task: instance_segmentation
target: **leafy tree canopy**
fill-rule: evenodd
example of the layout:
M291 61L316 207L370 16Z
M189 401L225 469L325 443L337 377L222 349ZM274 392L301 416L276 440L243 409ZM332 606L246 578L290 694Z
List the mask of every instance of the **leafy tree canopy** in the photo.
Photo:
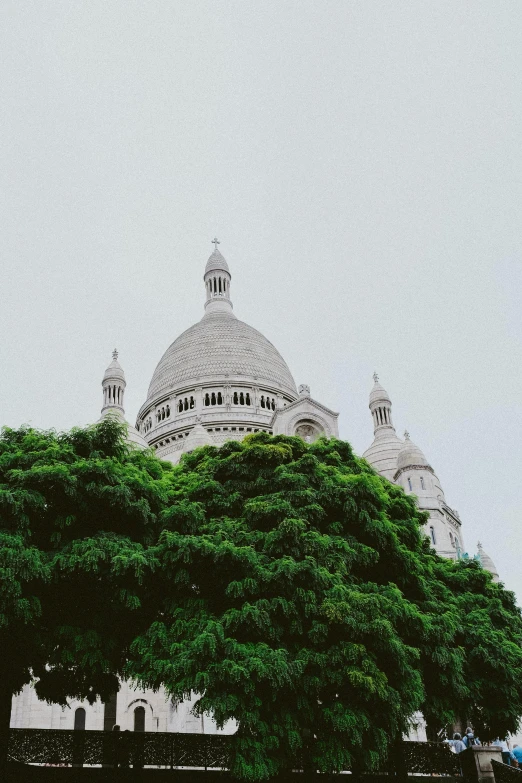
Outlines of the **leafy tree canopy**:
M138 592L145 571L153 566L150 560L150 546L157 538L157 518L168 497L166 478L171 468L147 452L134 451L125 444L125 428L110 417L94 427L64 433L42 432L29 428L2 430L0 441L0 738L4 743L12 694L35 677L38 696L63 704L68 696L94 701L98 695L105 698L118 687L117 677L126 659L126 650L146 613Z
M463 716L474 721L484 739L514 730L522 710L522 622L513 597L475 563L455 563L436 556L422 530L426 518L404 491L376 474L344 441L322 439L308 446L299 438L258 434L215 448L209 446L187 455L171 473L169 502L161 517L163 529L151 552L158 569L147 587L149 605L159 608L148 630L135 640L126 673L146 686L164 687L179 700L194 692L201 694L196 710L212 713L220 726L231 718L239 722L233 774L248 780L267 779L308 751L312 767L328 772L354 763L371 768L388 753L389 744L406 732L412 715L419 709L437 727Z
M313 768L330 771L352 764L371 767L386 755L390 743L407 731L411 716L420 709L434 728L464 718L472 722L483 740L515 730L522 710L522 621L513 597L474 562L454 562L437 557L423 531L425 519L412 498L377 474L342 441L322 439L309 446L299 438L257 434L218 449L209 446L185 456L175 468L126 445L122 426L110 419L94 427L65 433L3 430L0 443L0 741L11 696L34 676L39 696L63 703L67 697L106 698L122 674L152 688L163 686L177 699L200 693L196 710L212 713L220 725L232 718L239 724L232 772L243 779L262 780L306 757Z

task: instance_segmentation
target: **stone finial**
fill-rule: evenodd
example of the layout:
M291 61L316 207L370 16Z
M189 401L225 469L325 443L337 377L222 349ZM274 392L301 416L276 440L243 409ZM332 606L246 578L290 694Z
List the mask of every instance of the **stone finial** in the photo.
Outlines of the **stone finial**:
M309 386L305 384L301 384L300 386L299 384L298 391L300 396L310 396L310 388Z
M410 438L410 434L406 429L404 432L404 436L406 440L409 440Z
M378 372L374 372L373 377L374 382L377 383L379 381L379 377L377 373Z
M113 360L117 360L118 358L118 350L116 349L114 349L112 355Z
M480 541L478 541L477 546L478 550L481 550L482 549L482 545Z
M214 237L214 240L213 238L212 242L214 245L216 251L218 250L217 245L221 243L220 242L217 238L218 237Z

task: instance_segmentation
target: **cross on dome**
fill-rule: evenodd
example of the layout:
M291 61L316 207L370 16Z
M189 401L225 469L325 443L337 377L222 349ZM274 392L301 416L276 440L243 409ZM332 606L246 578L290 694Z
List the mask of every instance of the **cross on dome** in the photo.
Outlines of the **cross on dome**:
M215 248L216 252L218 250L217 245L221 243L220 242L217 238L218 237L214 237L214 238L211 242L214 244Z
M113 360L117 360L118 358L118 350L116 349L114 349L112 355Z
M374 372L373 377L375 383L377 383L379 381L379 377L377 373L378 372Z
M406 440L409 440L410 438L410 434L406 429L404 432L404 436Z

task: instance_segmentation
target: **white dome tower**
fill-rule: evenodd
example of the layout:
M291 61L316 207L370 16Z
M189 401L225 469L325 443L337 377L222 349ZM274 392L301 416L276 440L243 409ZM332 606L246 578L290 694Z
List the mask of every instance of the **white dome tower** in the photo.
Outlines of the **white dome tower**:
M112 355L112 360L105 372L102 380L103 398L103 406L101 410L101 421L107 416L112 416L116 418L127 426L127 441L132 444L140 448L148 448L148 444L136 429L126 421L125 417L124 402L124 393L126 386L125 374L121 366L118 361L118 352L115 348Z
M102 382L103 394L103 398L102 417L110 411L117 412L123 416L124 412L124 393L126 386L124 371L118 361L118 351L114 349L111 362L105 371Z
M236 317L230 297L231 276L228 263L217 248L218 240L214 239L214 249L207 262L203 276L206 294L204 315L198 322L183 332L166 350L153 373L146 400L138 414L136 427L160 458L177 463L182 453L206 442L218 446L230 439L240 440L248 434L260 431L273 432L280 413L299 399L295 382L286 363L273 344L258 331Z
M374 440L371 446L364 452L363 456L372 466L379 473L392 481L397 468L397 457L402 445L401 439L397 435L392 420L392 405L391 400L387 392L379 382L378 374L374 373L374 385L370 394L369 406L374 424Z
M492 559L484 550L480 541L477 545L478 549L478 553L482 567L488 571L492 574L492 581L496 583L500 581L498 572L494 563Z
M429 463L421 449L410 440L409 432L404 432L405 440L399 452L397 459L397 468L394 478L395 482L401 486L407 494L415 494L420 510L425 511L429 514L429 520L426 526L426 533L430 538L432 545L440 555L455 558L463 551L463 546L461 530L461 523L457 513L447 505L445 499L440 480Z

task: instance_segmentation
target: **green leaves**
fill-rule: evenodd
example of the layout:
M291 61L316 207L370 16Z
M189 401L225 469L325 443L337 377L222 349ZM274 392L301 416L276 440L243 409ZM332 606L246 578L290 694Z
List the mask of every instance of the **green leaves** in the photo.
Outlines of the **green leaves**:
M125 427L109 418L96 426L68 433L40 432L27 427L16 430L4 429L0 437L0 645L2 652L0 675L13 693L36 675L38 695L63 703L70 696L93 699L115 686L116 676L123 666L128 646L145 620L143 597L140 591L145 575L155 570L154 552L147 546L155 541L159 518L168 497L168 476L172 470L149 454L131 449L125 442Z
M208 446L185 455L176 467L159 462L152 454L127 447L122 425L111 419L93 427L64 434L4 430L0 441L0 642L4 654L0 674L14 692L35 675L39 696L64 703L69 696L92 700L109 694L120 674L152 688L163 686L178 700L199 693L195 711L212 713L219 726L234 719L238 726L232 774L245 780L260 781L288 768L306 767L332 773L353 764L370 770L385 758L392 743L407 731L412 716L420 709L433 728L466 717L484 739L514 731L522 708L522 619L513 597L474 562L444 561L432 551L422 529L427 519L401 489L380 477L342 441L321 439L310 445L297 438L259 433L217 448Z

